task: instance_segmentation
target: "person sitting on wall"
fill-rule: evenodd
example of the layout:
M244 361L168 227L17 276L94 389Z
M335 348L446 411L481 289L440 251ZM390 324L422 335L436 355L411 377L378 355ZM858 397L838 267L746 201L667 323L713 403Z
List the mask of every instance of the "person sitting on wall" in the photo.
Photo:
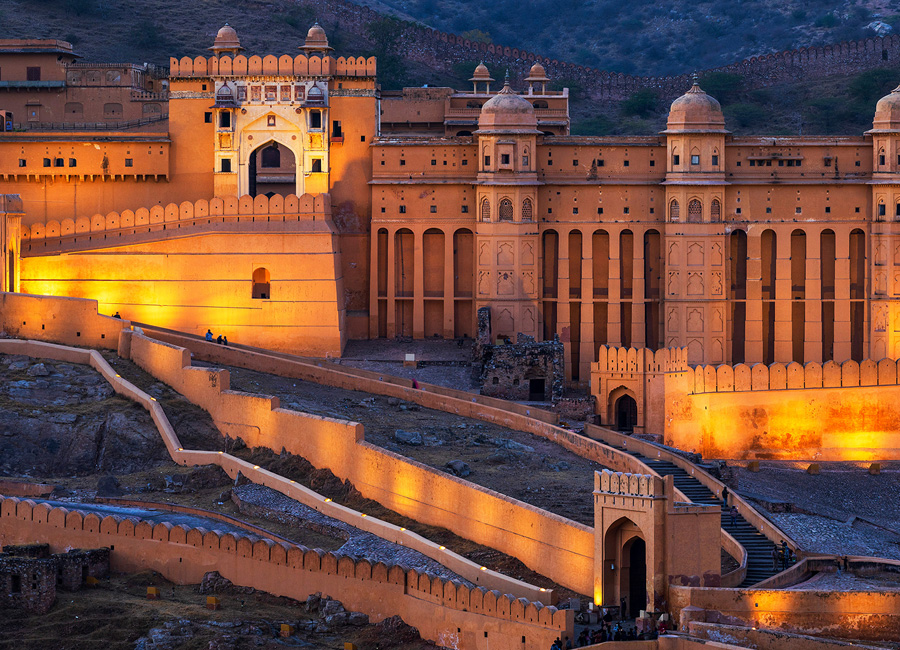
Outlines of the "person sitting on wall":
M113 316L113 318L120 319L121 319L121 316L119 312L117 311Z
M223 336L222 339L222 343L224 346L228 346L228 341L227 336Z
M221 340L223 339L222 335L219 335L216 339L216 343L220 345L221 345L223 341Z
M209 328L205 336L205 340L211 342L213 341L213 334Z

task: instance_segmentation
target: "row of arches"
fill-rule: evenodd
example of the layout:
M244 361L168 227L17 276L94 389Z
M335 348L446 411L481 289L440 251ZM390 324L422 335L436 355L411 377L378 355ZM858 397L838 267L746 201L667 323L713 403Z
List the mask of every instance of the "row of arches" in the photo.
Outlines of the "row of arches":
M497 212L497 221L502 222L511 222L516 221L515 216L516 211L513 203L511 199L504 197L499 202ZM534 209L532 200L526 197L522 202L519 214L519 221L524 222L532 222L534 219ZM481 204L481 222L492 222L492 211L490 199L484 198Z
M701 200L694 198L688 201L687 212L685 222L692 223L700 223L704 221L703 214L703 206ZM721 222L722 218L721 202L717 199L713 199L710 204L709 217L709 222ZM674 199L669 203L669 221L675 223L680 222L682 218L680 206L678 200Z

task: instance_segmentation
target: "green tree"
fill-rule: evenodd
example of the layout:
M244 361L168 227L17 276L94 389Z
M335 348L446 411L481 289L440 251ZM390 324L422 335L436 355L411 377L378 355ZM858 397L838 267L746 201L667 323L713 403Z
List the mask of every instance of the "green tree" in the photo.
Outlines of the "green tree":
M741 127L752 127L762 125L768 117L767 111L763 108L755 104L739 103L727 106L724 111L729 119L734 121Z
M641 117L647 117L656 111L659 103L658 95L651 89L643 89L634 93L627 99L622 102L621 107L622 113L626 115L633 115Z
M896 70L888 68L879 68L863 72L853 78L848 87L848 91L852 97L866 104L872 104L892 90L898 82L898 76Z
M493 42L490 33L477 29L472 29L463 32L460 34L463 38L473 42L489 44Z
M723 105L732 103L737 101L744 85L744 78L740 74L715 71L703 75L699 80L699 82L704 91L719 101Z

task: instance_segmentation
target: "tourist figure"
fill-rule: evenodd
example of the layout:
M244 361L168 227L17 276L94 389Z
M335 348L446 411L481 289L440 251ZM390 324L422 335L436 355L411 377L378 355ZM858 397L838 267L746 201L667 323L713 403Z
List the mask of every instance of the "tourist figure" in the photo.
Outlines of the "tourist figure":
M223 336L222 339L222 343L224 346L228 346L228 341L227 336Z
M723 486L721 493L721 497L724 504L727 505L728 501L728 496L729 492L727 486Z
M117 311L113 316L113 318L120 319L121 319L121 316L119 312Z
M205 340L211 342L213 341L213 334L209 328L205 336Z
M732 527L736 526L738 513L736 506L732 506L730 510L730 514L731 522Z
M773 546L771 554L773 562L773 570L777 570L778 565L779 551L778 546Z
M216 340L216 343L221 345L222 343L222 339L223 339L222 335L219 335Z

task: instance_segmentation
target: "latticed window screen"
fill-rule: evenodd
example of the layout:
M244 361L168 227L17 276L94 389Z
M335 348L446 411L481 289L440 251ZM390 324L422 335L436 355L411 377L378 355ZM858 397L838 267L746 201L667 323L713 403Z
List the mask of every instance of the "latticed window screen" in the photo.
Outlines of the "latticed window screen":
M711 207L711 219L713 222L717 222L721 221L721 206L719 200L713 200Z
M533 220L533 208L532 203L530 199L525 199L523 203L522 210L522 221L529 222Z
M489 200L485 199L482 204L481 209L481 215L482 221L486 222L490 222L491 218L491 212Z
M500 204L499 209L499 221L513 221L513 206L512 202L508 199L503 199Z
M701 204L699 200L694 199L690 201L688 211L688 222L698 222L702 220L702 208Z
M678 222L680 219L680 208L679 203L675 200L673 200L670 205L670 220L673 222Z

